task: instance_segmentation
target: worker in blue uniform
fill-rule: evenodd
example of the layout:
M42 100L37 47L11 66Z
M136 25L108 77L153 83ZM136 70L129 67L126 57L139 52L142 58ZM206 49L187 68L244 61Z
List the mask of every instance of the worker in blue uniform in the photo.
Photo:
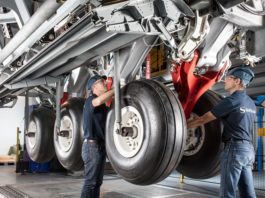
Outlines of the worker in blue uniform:
M84 172L85 178L81 194L81 198L99 198L100 194L100 187L102 183L103 179L104 171L104 167L106 159L105 142L105 126L108 107L104 104L114 95L114 91L112 90L107 91L105 78L99 75L95 75L88 80L87 85L88 96L85 102L83 112L83 121L84 139L82 147L82 158L84 162Z
M256 197L253 182L252 167L255 159L255 155L252 143L252 139L253 127L256 115L256 107L254 102L246 93L245 89L254 78L254 74L250 68L242 64L242 66L231 69L225 77L225 90L229 92L231 95L225 98L215 107L201 116L187 122L188 129L198 127L218 118L223 122L224 128L222 136L222 140L225 146L221 158L221 177L220 198L236 198L237 185L241 197L252 198Z

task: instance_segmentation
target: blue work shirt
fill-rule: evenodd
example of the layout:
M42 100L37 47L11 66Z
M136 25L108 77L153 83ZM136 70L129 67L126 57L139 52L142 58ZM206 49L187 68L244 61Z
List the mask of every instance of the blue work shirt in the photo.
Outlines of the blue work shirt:
M236 91L230 96L223 99L218 105L214 107L211 111L216 118L220 118L223 122L224 126L224 130L222 136L222 141L225 142L231 140L231 139L236 140L243 140L252 141L252 137L253 127L256 115L256 107L254 101L248 96L244 90Z
M92 104L92 100L98 96L95 95L90 95L86 100L84 105L83 114L83 125L84 135L84 139L91 139L96 140L101 143L104 143L105 139L105 126L108 109L109 109L105 104L95 107Z

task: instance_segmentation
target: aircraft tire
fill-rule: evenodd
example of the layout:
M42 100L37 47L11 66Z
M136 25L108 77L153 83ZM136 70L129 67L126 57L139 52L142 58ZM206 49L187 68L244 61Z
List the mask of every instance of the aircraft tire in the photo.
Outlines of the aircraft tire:
M29 156L34 162L43 163L47 162L53 158L55 154L53 142L53 131L55 119L55 114L53 110L49 108L42 106L31 112L27 131L25 135L25 139L27 152Z
M191 137L196 138L201 140L190 147L186 147L183 157L178 167L177 166L177 171L185 176L196 179L205 179L210 178L218 174L220 170L220 156L224 145L221 141L221 139L223 128L221 121L217 119L204 125L205 126L198 127L194 132L187 131L187 138ZM194 108L193 113L198 116L202 115L208 111L221 100L221 97L212 91L208 90L205 94L201 96ZM188 138L185 143L192 142Z
M181 159L185 145L186 133L186 123L184 114L180 103L175 95L165 86L158 82L150 80L142 80L138 81L133 81L127 84L121 91L121 99L122 129L120 134L116 132L115 123L114 108L109 112L106 125L106 148L108 156L114 170L126 180L132 183L140 185L147 185L159 182L167 177L176 167ZM132 129L130 135L123 130L127 127Z
M70 98L61 108L61 124L59 132L54 128L54 145L56 154L59 161L63 167L69 170L77 171L83 168L83 161L81 155L82 144L83 134L83 122L82 115L83 111L84 99L82 98Z

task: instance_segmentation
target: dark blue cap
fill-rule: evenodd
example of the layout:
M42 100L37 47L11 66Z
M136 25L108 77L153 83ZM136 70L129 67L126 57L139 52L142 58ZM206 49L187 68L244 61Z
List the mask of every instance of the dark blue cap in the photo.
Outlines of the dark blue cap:
M107 76L101 76L97 74L93 76L88 80L86 88L88 89L86 90L91 90L92 87L94 83L100 79L104 79L105 81L106 77Z
M236 77L239 78L244 86L248 86L255 76L253 72L249 67L245 65L241 65L240 67L237 67L230 70L227 75L231 75Z

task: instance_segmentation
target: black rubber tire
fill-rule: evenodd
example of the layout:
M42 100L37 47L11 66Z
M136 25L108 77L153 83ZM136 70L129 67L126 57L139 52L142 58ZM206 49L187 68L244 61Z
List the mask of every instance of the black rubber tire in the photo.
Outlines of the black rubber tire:
M73 128L73 134L72 138L73 138L71 147L67 150L64 150L60 145L56 129L56 127L55 126L54 133L54 141L55 151L58 159L61 164L65 169L75 171L81 170L83 167L83 161L81 155L82 144L83 134L83 122L82 115L83 111L84 99L82 98L70 98L61 108L61 117L66 116L70 118Z
M142 118L144 127L144 138L141 148L135 156L128 158L120 154L115 145L113 136L114 132L114 121L115 117L113 108L108 114L106 126L106 144L107 154L112 166L116 172L129 182L140 185L147 185L159 182L167 177L177 166L182 157L185 144L186 134L186 120L180 103L175 95L164 85L155 81L147 80L129 82L121 91L121 108L128 106L132 106L138 110Z
M205 139L204 143L199 151L195 154L191 156L187 156L186 157L184 153L182 160L176 170L185 176L196 179L205 179L210 178L218 174L220 170L220 156L224 145L221 140L223 130L223 126L220 120L217 119L209 123L205 124ZM199 116L203 115L203 114L212 109L215 105L219 103L221 99L221 97L212 91L207 91L198 101L194 108L193 112Z
M34 122L36 126L36 128L35 137L31 137L26 134L25 139L27 152L31 160L35 161L33 162L44 163L50 161L54 156L55 154L53 140L53 132L55 120L55 115L54 111L46 107L42 106L32 111L30 116L29 123ZM34 146L29 142L31 142L30 138L35 138L35 144ZM32 131L27 131L30 132Z

